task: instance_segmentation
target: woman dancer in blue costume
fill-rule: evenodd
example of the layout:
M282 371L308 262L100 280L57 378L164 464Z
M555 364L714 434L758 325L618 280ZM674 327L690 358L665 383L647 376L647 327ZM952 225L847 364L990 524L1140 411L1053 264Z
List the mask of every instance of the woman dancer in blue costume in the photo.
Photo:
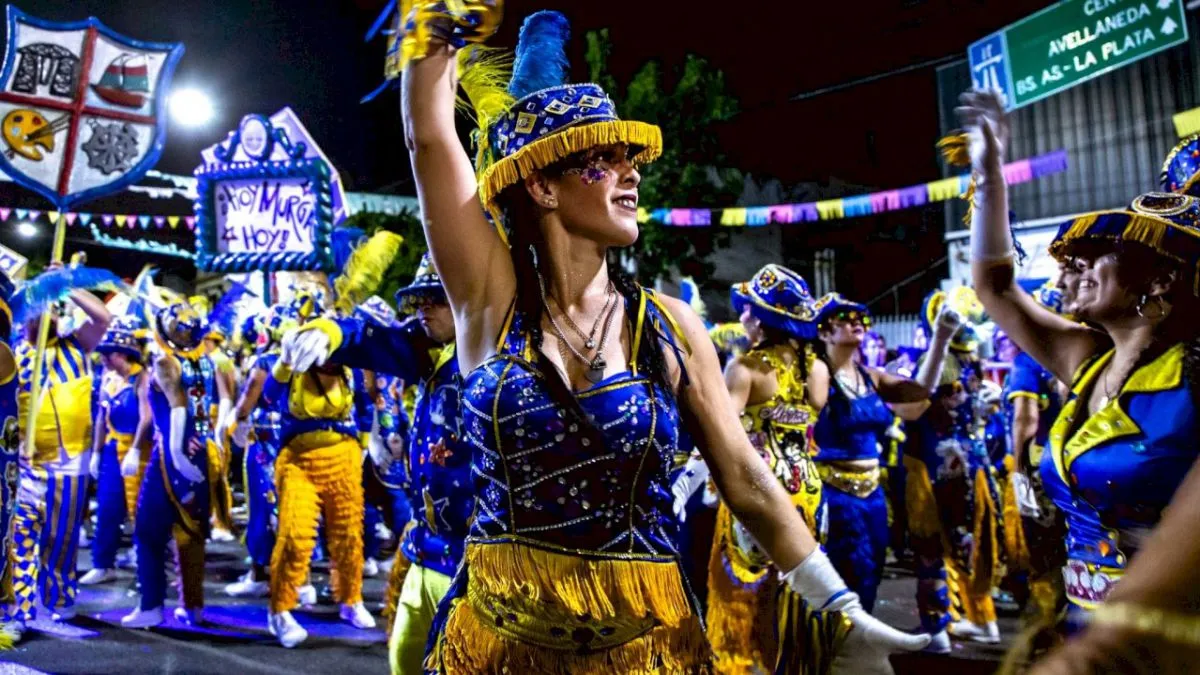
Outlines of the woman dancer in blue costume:
M827 370L823 388L812 395L820 413L814 429L817 467L824 485L822 496L828 519L825 545L833 564L869 612L873 608L885 561L889 536L886 498L880 484L883 445L897 415L887 404L919 404L897 406L897 411L910 420L919 417L940 374L952 333L957 329L959 318L951 310L940 315L928 358L913 381L861 366L856 359L870 321L866 308L833 292L816 301L815 318Z
M142 449L133 444L141 426L150 424L149 415L144 416L137 393L148 375L143 367L146 339L144 319L130 315L115 318L96 350L104 361L104 373L100 382L99 414L94 423L95 441L92 460L92 475L97 481L97 524L92 546L92 569L79 579L81 585L99 584L115 578L116 556L124 523L136 513L136 504L145 466Z
M499 12L494 3L470 2L455 5L470 15L455 15L439 4L419 3L397 50L405 59L402 106L428 243L454 313L466 440L472 447L477 509L462 565L439 611L425 668L434 673L697 673L711 670L711 655L674 551L669 476L682 423L688 422L730 508L785 573L785 582L807 601L821 620L851 627L832 668L840 673L884 668L888 650L922 647L929 638L900 633L871 618L834 571L778 482L755 452L738 422L703 323L684 303L655 295L620 277L607 263L607 249L631 245L637 238L637 164L653 160L661 150L661 132L654 126L618 120L610 100L596 84L564 85L566 21L559 13L541 12L526 20L508 90L487 85L508 80L479 53L457 78L456 47L495 31ZM454 96L461 81L485 126L474 171L454 128ZM490 211L498 230L484 216L479 201Z
M185 300L163 289L156 289L144 275L137 285L151 309L151 330L154 337L151 374L142 384L138 394L144 410L150 411L154 430L153 448L139 495L134 536L137 558L137 572L141 595L138 607L122 619L122 626L145 629L162 623L167 586L165 557L170 539L175 541L181 600L173 615L178 622L195 625L202 621L204 601L203 586L205 546L209 526L210 502L207 443L211 441L213 429L206 386L214 366L204 354L205 322ZM223 399L232 395L225 390L219 393ZM225 380L217 378L218 387Z
M1060 379L1072 383L1071 392L1050 433L1040 470L1047 492L1065 516L1067 526L1065 580L1068 602L1067 631L1094 610L1101 623L1138 613L1136 594L1124 596L1125 604L1103 606L1142 546L1196 459L1197 451L1197 393L1200 389L1200 360L1196 355L1197 265L1200 261L1200 203L1185 195L1162 193L1142 194L1126 209L1090 214L1062 224L1050 252L1079 272L1079 285L1072 312L1092 326L1069 321L1040 306L1014 283L1011 235L1007 226L1007 193L1001 170L1009 137L1008 120L995 93L967 92L958 111L970 137L972 162L979 184L972 227L972 261L976 287L991 316L1019 346Z

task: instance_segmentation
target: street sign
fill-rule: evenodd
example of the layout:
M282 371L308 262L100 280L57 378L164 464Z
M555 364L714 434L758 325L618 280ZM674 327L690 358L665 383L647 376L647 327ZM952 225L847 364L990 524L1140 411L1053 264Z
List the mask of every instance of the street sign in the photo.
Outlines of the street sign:
M1188 37L1184 0L1064 0L969 45L968 55L974 87L998 89L1004 96L1008 109L1015 109L1057 93L1163 50L1186 42Z

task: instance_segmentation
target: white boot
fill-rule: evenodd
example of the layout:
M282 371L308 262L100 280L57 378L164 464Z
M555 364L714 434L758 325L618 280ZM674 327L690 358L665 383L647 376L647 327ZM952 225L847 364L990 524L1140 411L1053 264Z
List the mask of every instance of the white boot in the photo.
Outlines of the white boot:
M951 652L951 644L949 635L946 630L942 630L932 636L932 639L928 647L925 648L925 652L937 654L947 654Z
M123 627L130 628L150 628L160 625L164 620L163 611L163 607L160 606L149 610L143 610L138 607L120 620Z
M214 527L211 531L210 538L213 542L231 542L235 540L234 535L228 529Z
M74 605L47 611L53 620L59 622L65 622L74 619L77 615L77 611Z
M379 573L379 563L374 559L369 557L364 561L363 568L363 574L364 578L373 577Z
M298 588L298 601L301 606L315 606L317 603L317 593L315 587L311 584L307 584Z
M359 629L368 629L376 627L376 622L372 616L361 601L353 605L341 605L339 612L339 617L353 626Z
M286 648L292 648L304 641L308 636L307 631L295 621L290 612L285 611L278 614L268 614L268 629L271 635L277 637L281 645Z
M997 623L993 621L983 626L976 624L964 618L951 624L947 627L948 633L958 639L990 644L997 644L1001 641Z
M269 583L266 581L256 581L253 577L253 572L248 572L236 582L227 585L224 590L227 595L238 598L251 597L266 597L269 593Z
M174 610L173 615L176 621L182 624L190 626L199 626L203 621L203 608L189 609L180 605Z
M94 585L107 582L113 580L117 577L116 570L109 568L95 568L90 570L81 577L78 582L81 585Z

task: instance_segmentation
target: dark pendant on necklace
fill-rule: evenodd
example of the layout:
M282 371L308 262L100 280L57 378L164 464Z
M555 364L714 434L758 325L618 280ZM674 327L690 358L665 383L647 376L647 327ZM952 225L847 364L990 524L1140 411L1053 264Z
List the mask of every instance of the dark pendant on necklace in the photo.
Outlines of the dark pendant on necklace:
M585 376L591 383L596 384L602 380L607 366L606 361L598 355L590 364Z

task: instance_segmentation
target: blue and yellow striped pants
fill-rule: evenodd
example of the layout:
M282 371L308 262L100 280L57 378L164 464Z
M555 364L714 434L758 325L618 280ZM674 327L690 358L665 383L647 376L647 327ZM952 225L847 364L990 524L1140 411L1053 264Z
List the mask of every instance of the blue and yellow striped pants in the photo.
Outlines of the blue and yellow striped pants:
M36 618L37 599L50 610L73 606L77 592L76 563L80 528L83 522L89 477L58 474L52 469L22 467L17 504L13 519L13 541L10 549L13 572L14 616L28 622Z

